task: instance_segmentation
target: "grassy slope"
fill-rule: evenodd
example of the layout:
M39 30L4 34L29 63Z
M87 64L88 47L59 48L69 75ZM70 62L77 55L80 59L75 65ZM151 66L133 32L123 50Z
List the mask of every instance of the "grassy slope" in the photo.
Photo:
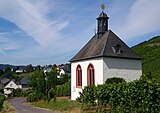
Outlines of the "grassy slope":
M34 72L29 72L31 73L24 73L18 75L20 76L24 76L28 77Z
M74 113L75 113L76 110L76 113L79 113L80 111L80 109L79 109L81 105L81 104L75 101L68 100L62 99L57 99L56 102L53 100L49 101L49 102L41 100L43 101L41 101L30 103L33 105L39 107L46 108L58 111L65 113L72 113L74 110Z
M151 71L151 75L152 74L154 78L159 78L160 76L160 36L156 36L158 37L155 37L149 40L139 44L133 47L132 48L133 52L134 51L143 58L142 66L143 68L143 74L145 74L145 75L150 73Z

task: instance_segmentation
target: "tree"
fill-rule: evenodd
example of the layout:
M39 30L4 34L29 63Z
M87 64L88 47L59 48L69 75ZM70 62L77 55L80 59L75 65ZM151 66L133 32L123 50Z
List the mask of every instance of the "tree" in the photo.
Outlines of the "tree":
M0 69L0 75L1 77L3 73L4 75L4 73L2 69Z
M47 86L50 90L51 87L55 87L57 84L57 70L55 69L54 68L51 72L47 73L46 74L47 79L48 77Z
M55 68L58 66L55 64L52 66Z
M33 72L33 66L30 64L26 66L26 72Z
M41 70L41 66L39 65L37 65L35 69L36 71L40 71Z
M68 74L64 74L60 75L63 76L57 80L57 85L61 85L67 82L68 82L69 79Z
M35 71L29 78L29 84L32 88L34 91L41 92L44 94L45 94L46 86L45 76L43 72L41 71Z
M3 72L2 77L12 79L14 79L14 74L15 73L11 72L11 68L8 66L6 66L4 70L4 74Z
M42 71L35 71L29 78L29 84L33 89L34 91L39 92L45 94L47 93L48 94L49 89L54 88L57 84L57 76L56 78L57 73L56 70L52 70L51 72L47 72L45 73Z
M6 70L3 72L8 73L6 72L11 72L11 68L8 66L6 66L4 70Z

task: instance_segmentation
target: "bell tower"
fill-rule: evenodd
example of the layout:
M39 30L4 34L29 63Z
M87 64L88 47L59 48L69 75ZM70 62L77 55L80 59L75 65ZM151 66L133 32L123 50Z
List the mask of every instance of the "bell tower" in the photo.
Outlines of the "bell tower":
M99 36L99 34L103 35L105 32L106 31L108 30L108 20L109 18L105 12L104 14L104 12L105 7L103 3L101 6L102 12L97 19L98 23L98 29L97 33Z

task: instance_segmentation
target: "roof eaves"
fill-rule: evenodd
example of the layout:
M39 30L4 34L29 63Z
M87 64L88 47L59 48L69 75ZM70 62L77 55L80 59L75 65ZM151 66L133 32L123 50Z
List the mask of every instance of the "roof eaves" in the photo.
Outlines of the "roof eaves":
M112 58L116 58L125 59L129 59L140 60L144 60L141 58L128 57L114 56L109 56L100 55L92 57L87 57L79 59L76 59L70 62L75 62L85 60L96 58L105 57Z
M74 62L79 61L86 60L90 59L103 57L103 55L97 55L99 56L95 56L91 57L93 56L89 57L86 57L78 59L75 59L69 62Z

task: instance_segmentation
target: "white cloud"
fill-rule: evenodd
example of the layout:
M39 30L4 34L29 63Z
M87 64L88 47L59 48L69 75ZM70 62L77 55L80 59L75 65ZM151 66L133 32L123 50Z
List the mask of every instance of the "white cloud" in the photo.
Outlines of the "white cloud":
M160 17L160 0L153 0L155 1L147 0L136 0L135 2L130 9L129 13L123 23L122 21L121 27L120 27L117 29L118 33L121 37L123 37L127 39L130 39L138 37L149 34L150 33L160 30L160 21L159 23Z
M2 53L4 55L8 54L4 51L9 50L18 49L16 48L20 47L20 44L17 42L15 42L10 39L4 36L9 34L11 33L0 33L0 53Z
M49 1L48 0L42 1L44 0L39 1L27 0L0 0L0 16L14 23L21 29L24 31L33 38L40 44L44 46L46 46L49 44L57 42L59 39L59 37L62 37L59 31L68 25L68 21L65 21L63 22L59 20L53 20L49 19L46 15L49 13L49 9L52 7ZM50 26L51 23L58 23L55 25Z
M7 50L17 49L17 48L21 46L17 43L13 41L8 38L2 37L0 35L0 40L1 38L0 43L0 49L4 51Z

